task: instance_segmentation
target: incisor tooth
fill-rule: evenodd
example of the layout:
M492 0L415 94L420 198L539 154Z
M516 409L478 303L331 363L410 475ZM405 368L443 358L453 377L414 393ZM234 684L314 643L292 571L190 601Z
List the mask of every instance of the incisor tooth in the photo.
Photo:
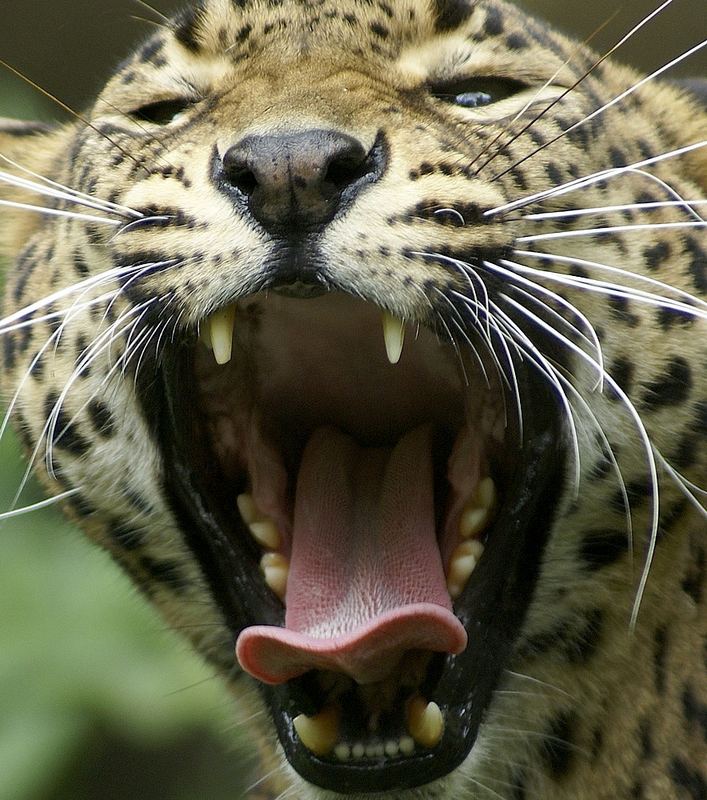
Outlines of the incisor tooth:
M444 730L444 718L438 705L433 702L428 702L419 696L411 699L408 704L407 713L407 724L408 730L415 742L422 746L430 749L436 746L441 740Z
M484 551L484 545L479 540L468 540L460 544L455 550L451 558L447 580L447 587L450 595L454 600L460 596Z
M385 346L388 359L391 364L397 364L400 359L402 353L405 334L404 322L385 311L382 314L382 321Z
M235 321L235 305L230 305L211 315L208 321L211 344L216 362L220 365L225 365L231 360L232 352L232 343Z
M278 553L265 553L261 559L260 564L267 586L284 602L285 600L287 583L289 572L289 562L284 556Z
M459 526L460 535L464 538L468 538L479 533L485 528L489 521L495 505L497 496L495 484L492 478L486 477L480 481L473 494L462 511Z
M254 522L249 525L249 529L255 539L262 547L273 550L279 549L280 544L280 535L276 524L272 521L268 519Z
M324 707L320 713L313 717L308 717L303 714L296 717L293 722L296 731L304 746L316 755L322 756L331 752L339 739L339 711L335 706Z

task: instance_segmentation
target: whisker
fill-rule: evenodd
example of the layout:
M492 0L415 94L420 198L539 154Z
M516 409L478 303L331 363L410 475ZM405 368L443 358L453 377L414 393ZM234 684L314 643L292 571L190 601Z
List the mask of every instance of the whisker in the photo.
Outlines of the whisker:
M141 213L129 207L109 201L97 199L88 194L64 185L35 172L21 164L0 153L0 159L20 171L31 176L37 180L68 194L91 201L101 203L108 210L114 210L123 213L128 216L141 217Z
M484 216L494 216L515 209L520 208L543 199L550 198L554 199L567 193L584 188L598 182L608 180L634 170L647 166L659 163L670 158L674 158L707 146L707 140L703 140L654 156L639 161L623 167L617 167L596 172L591 175L571 180L565 183L504 204L488 211L484 212Z
M666 0L660 6L647 15L597 60L569 87L556 98L545 108L531 120L506 143L505 148L509 146L528 130L556 105L572 92L604 62L643 27L674 1ZM589 42L618 12L618 10L588 38L585 44ZM476 171L476 175L484 168L495 159L500 150L482 164ZM562 66L569 64L576 51L575 51ZM555 74L559 73L562 67Z
M109 225L114 227L120 225L118 221L106 218L64 210L5 200L0 200L0 206L23 210L32 211L46 215L77 219L82 221Z
M71 489L21 508L16 508L9 511L0 513L0 522L10 519L22 516L29 513L55 505L77 494L81 491L80 487Z
M554 232L517 237L516 242L530 242L564 238L572 238L604 234L611 234L619 232L633 232L649 230L678 229L707 227L707 221L691 222L684 221L671 223L659 223L633 224Z
M590 121L632 94L647 83L701 50L707 45L707 39L705 39L639 81L596 110L562 131L550 140L539 146L530 153L518 160L508 168L493 176L492 180L499 179L517 167L574 130Z
M689 302L684 306L680 306L679 310L684 310L694 314L696 306L703 307L707 312L707 302L683 290L657 279L617 267L585 259L535 251L515 250L514 253L519 256L536 258L540 260L579 265L588 268L593 268L615 274L665 290L672 292L679 297L683 297ZM668 304L672 302L668 299L646 292L647 296L662 299ZM630 288L619 284L615 285L625 289ZM537 271L544 276L545 271ZM522 268L523 264L514 266Z
M686 200L684 201L661 201L626 204L563 210L559 211L531 213L522 215L519 219L528 220L545 220L626 211L636 211L640 212L671 207L680 207L685 205L694 206L707 205L707 200Z

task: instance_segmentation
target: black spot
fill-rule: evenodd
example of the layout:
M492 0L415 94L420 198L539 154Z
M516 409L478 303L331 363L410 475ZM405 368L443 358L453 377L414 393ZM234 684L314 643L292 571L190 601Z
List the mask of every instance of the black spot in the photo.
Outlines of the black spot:
M573 714L565 712L556 717L551 723L543 741L544 759L552 775L556 779L565 775L569 770L574 752L574 748L571 740L575 720Z
M502 16L499 10L494 7L488 8L484 25L484 31L487 36L497 36L502 34L504 30L504 25Z
M681 584L683 590L696 604L700 604L703 598L703 587L705 583L707 570L707 554L703 546L696 546L693 550L691 562L688 571L684 577Z
M235 38L236 44L241 44L247 40L250 35L252 31L252 25L248 24L242 27L237 33Z
M197 52L200 48L200 44L197 37L199 21L199 9L195 7L183 9L175 18L174 23L174 34L176 38L184 47L193 52Z
M694 237L688 236L686 239L686 249L691 258L690 264L688 269L697 290L703 294L707 293L707 254Z
M110 536L119 548L129 551L134 551L143 547L145 543L145 536L142 532L127 524L118 518L114 518L109 521L107 528L108 535Z
M608 294L608 303L612 316L620 322L634 328L639 324L640 320L637 316L630 311L630 304L628 298L618 295Z
M16 339L13 333L6 333L3 337L3 362L6 371L10 371L16 366Z
M161 53L164 47L164 40L157 38L143 47L139 53L139 60L144 63L151 60L160 53Z
M55 426L53 435L52 444L76 456L83 456L89 450L91 445L79 432L75 422L70 421L64 409L55 410L56 406L59 401L59 395L54 392L50 392L45 399L44 410L45 419L49 420L51 414L55 414Z
M670 776L674 784L681 789L684 789L692 800L705 800L707 797L707 780L698 772L692 770L682 759L675 757L670 764Z
M369 27L373 34L383 39L387 39L389 36L389 32L388 28L381 24L377 22L372 22Z
M189 585L188 579L182 573L178 564L172 561L159 561L145 555L140 561L140 565L150 576L154 580L167 586L177 593L181 593L187 589Z
M592 572L611 565L626 555L628 551L627 533L601 529L586 532L579 549L579 556L587 569Z
M658 270L668 258L671 253L671 248L669 242L661 241L654 245L644 249L643 254L646 263L649 269L654 270Z
M600 754L603 748L604 739L603 728L596 728L593 732L591 746L591 755L593 760L596 761Z
M697 438L693 433L689 432L682 435L677 445L672 452L671 464L680 469L686 469L695 465L697 460L699 443Z
M648 385L643 397L643 405L648 410L655 410L668 406L673 406L681 404L687 400L692 386L692 376L691 369L687 361L680 356L674 356L663 375L654 382Z
M22 299L28 282L39 263L36 252L36 245L32 244L22 252L16 261L14 271L19 277L13 289L13 296L15 301L19 303Z
M612 166L616 168L620 168L626 166L627 161L625 153L616 147L612 147L609 151L609 155Z
M632 390L635 366L632 362L625 358L619 357L612 364L609 370L609 374L622 390L629 396Z
M104 403L94 398L88 405L88 412L95 431L104 438L109 438L115 433L115 423L112 413Z
M550 185L554 187L560 186L564 181L562 173L559 167L553 162L551 162L546 165L545 170L550 182Z
M653 655L655 683L657 692L661 695L665 693L666 685L666 668L667 640L667 631L665 627L660 627L655 631L654 638L654 646Z
M529 45L528 40L521 34L517 33L513 33L508 35L506 39L506 44L509 49L514 50L521 50L527 48Z
M642 760L650 760L655 756L655 751L651 735L651 728L649 720L644 718L639 725L638 735Z
M472 4L466 0L434 0L435 28L437 32L447 31L456 28L468 19L472 11Z
M682 700L683 714L690 728L697 727L703 738L707 743L707 705L703 704L696 695L692 686L689 683L685 685L682 695Z

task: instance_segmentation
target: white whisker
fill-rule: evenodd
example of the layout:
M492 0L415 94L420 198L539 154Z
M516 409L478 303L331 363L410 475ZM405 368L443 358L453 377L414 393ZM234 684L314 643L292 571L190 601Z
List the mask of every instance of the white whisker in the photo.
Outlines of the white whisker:
M516 237L516 242L532 242L552 239L571 238L604 234L611 234L619 232L633 232L649 230L654 231L662 229L677 229L707 227L707 221L691 222L663 223L632 224L555 232Z
M47 215L80 220L86 222L109 225L114 227L122 224L115 220L96 216L63 210L6 200L0 200L0 206L5 207L9 207L15 209L31 211Z

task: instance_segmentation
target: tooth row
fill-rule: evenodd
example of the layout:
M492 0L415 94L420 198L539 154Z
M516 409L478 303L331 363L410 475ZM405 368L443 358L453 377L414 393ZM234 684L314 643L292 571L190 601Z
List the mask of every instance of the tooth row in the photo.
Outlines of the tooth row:
M415 742L411 736L404 736L400 738L366 743L356 742L351 744L341 743L334 748L334 756L341 761L359 760L388 757L392 758L399 755L410 756L415 752Z
M277 525L258 509L252 495L243 493L237 497L237 504L241 517L258 543L265 549L276 550L280 547L281 539Z
M409 756L414 753L416 744L428 749L434 748L441 741L444 731L444 718L438 705L433 702L428 702L421 697L415 697L410 700L407 706L407 725L409 735L405 735L398 739L379 740L351 743L339 742L341 711L337 706L331 705L326 707L318 714L312 717L300 715L294 719L293 724L302 744L316 755L323 756L333 752L336 758L342 761L401 756Z
M454 551L451 558L447 578L447 589L452 599L456 599L460 596L484 551L484 545L478 540L471 539L461 543Z
M384 340L386 352L389 362L393 365L397 364L400 359L403 348L405 333L404 322L398 318L393 316L387 312L382 312L382 321Z
M212 350L217 364L222 365L229 363L232 357L233 335L235 326L236 306L230 305L214 313L204 320L201 326L200 337L204 344Z
M459 525L459 532L463 539L467 539L483 531L491 519L497 500L497 493L495 484L492 478L486 477L480 481L471 497L463 508Z

